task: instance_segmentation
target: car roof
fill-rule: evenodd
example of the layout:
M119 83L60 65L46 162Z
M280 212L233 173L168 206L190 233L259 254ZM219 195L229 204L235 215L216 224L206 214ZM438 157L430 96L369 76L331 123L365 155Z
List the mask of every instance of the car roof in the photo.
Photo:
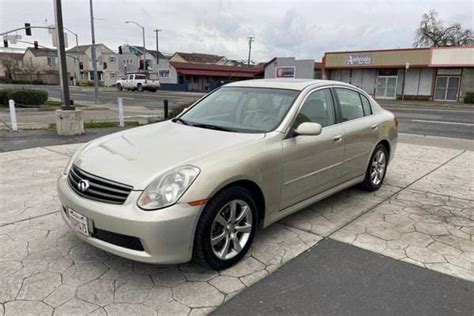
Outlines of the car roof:
M265 88L288 89L300 91L310 86L316 87L319 86L332 85L336 84L338 85L351 86L348 84L343 82L330 80L301 79L286 78L280 78L276 79L258 79L238 81L230 83L225 85L227 87L244 87Z

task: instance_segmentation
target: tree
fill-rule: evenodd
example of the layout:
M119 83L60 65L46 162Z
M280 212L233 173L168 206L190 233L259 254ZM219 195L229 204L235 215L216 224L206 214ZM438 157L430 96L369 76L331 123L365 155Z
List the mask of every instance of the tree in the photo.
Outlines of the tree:
M438 11L432 10L422 15L422 19L416 32L415 41L412 46L419 47L463 46L466 46L474 44L474 40L472 30L462 28L461 24L455 23L449 26L445 26L442 20L438 16Z
M2 60L2 66L3 66L5 70L5 74L7 79L14 79L14 76L19 70L20 69L18 61L12 58L7 58Z

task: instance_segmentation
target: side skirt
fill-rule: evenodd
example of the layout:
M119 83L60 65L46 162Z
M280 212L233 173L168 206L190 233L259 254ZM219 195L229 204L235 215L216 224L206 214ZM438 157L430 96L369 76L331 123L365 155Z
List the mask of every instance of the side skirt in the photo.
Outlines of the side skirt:
M364 181L365 174L361 176L353 179L339 185L312 197L289 207L273 214L269 217L265 218L263 225L264 228L279 220L283 218L307 207L336 193L360 183Z

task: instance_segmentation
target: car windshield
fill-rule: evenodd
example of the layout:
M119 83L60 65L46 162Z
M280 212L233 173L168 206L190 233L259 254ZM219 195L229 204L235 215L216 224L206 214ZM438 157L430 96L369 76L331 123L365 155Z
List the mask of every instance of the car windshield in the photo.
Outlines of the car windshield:
M281 123L298 94L298 91L281 89L257 88L231 87L223 87L208 96L197 104L175 121L185 124L199 127L229 131L253 133L259 133L272 131Z

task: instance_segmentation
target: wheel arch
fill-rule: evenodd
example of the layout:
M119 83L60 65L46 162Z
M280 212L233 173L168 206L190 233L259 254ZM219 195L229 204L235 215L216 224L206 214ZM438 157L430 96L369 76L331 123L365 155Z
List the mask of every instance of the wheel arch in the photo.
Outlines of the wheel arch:
M251 194L254 199L257 206L258 220L258 224L261 226L265 217L265 210L266 206L265 197L263 192L259 185L254 181L247 179L238 179L240 180L235 180L231 182L227 183L219 188L212 196L223 190L227 188L236 186L244 188L248 190Z

